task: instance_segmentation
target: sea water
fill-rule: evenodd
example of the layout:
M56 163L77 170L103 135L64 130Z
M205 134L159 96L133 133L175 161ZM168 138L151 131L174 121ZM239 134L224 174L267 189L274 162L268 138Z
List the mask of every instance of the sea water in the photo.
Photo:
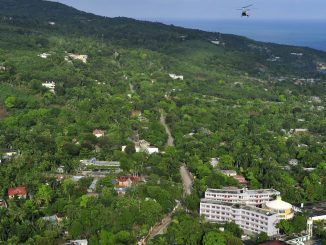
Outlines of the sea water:
M167 24L172 24L178 26L203 30L207 31L241 35L259 41L308 47L321 50L326 51L326 20L256 20L252 17L245 17L243 18L239 17L239 20L161 20L160 22Z

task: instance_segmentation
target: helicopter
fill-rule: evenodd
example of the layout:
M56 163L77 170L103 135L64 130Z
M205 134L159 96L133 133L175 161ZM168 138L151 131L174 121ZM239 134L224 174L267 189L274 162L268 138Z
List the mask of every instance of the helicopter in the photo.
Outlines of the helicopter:
M236 9L239 10L243 11L241 13L241 17L249 17L250 15L250 11L249 13L250 9L248 8L254 5L253 4L245 6L240 9Z

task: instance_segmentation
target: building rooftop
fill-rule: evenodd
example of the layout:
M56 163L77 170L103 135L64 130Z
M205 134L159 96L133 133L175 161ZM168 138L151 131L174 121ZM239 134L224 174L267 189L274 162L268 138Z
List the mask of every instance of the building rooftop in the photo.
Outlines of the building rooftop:
M201 199L201 203L219 204L222 205L227 206L238 209L242 209L259 213L267 216L271 216L277 214L277 213L272 211L260 208L257 207L240 204L235 204L218 201L211 199L207 199L203 198L205 199Z
M305 204L301 209L304 215L310 217L314 217L319 216L326 215L326 202L321 202L317 203Z
M222 189L213 189L209 188L206 190L207 192L216 193L226 193L239 194L243 193L252 194L270 194L279 195L280 193L280 192L274 189L264 189L250 190L246 188L242 188L240 189L236 187L225 187Z
M292 205L291 204L284 201L283 202L280 196L278 196L277 199L272 201L268 202L265 204L267 208L269 208L273 210L287 210L292 208Z
M21 187L13 188L9 188L8 191L8 196L16 196L14 195L22 196L27 194L26 189L24 186L19 186Z

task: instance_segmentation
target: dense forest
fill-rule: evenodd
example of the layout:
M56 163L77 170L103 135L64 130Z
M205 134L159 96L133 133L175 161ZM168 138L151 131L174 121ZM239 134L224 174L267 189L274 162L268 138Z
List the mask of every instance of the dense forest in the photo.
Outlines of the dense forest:
M240 186L237 181L222 174L219 169L235 170L249 181L249 189L274 188L281 192L283 199L294 204L326 201L326 68L326 53L312 49L258 42L238 36L206 32L124 18L108 18L82 12L58 3L36 0L0 0L0 157L0 200L6 201L6 208L0 206L0 244L60 244L73 239L87 239L90 244L134 244L148 233L151 227L174 209L181 202L182 207L173 213L171 223L164 234L154 237L148 244L241 244L242 231L233 223L224 224L225 233L220 231L221 225L207 223L198 215L199 201L207 187ZM76 181L86 169L80 161L93 158L104 161L120 161L120 172L109 168L105 177L84 176ZM179 169L184 163L195 178L191 194L185 198ZM128 188L124 195L116 191L117 179L122 176L139 176L142 180ZM160 153L150 154L135 151L135 138L143 139L159 149ZM8 198L8 188L24 186L27 192L26 198ZM171 130L175 146L167 145L168 136L160 120L162 111L166 116L166 122ZM250 240L254 244L266 240L263 234ZM95 128L104 132L104 136L98 138L92 133ZM210 158L219 158L218 167L211 166ZM53 90L46 88L44 82L53 82L56 86ZM326 232L319 228L318 236L326 241ZM95 178L97 183L93 192L88 190ZM183 79L174 79L169 74L181 75Z

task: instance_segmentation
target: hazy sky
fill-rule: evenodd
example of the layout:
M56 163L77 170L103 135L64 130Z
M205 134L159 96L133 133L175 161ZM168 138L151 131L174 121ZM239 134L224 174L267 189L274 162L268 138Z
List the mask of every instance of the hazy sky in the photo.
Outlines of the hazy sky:
M239 13L236 9L245 5L254 4L252 11L252 18L259 19L321 19L326 20L326 0L54 0L68 5L84 11L111 17L122 16L140 19L158 20L177 19L239 19Z

